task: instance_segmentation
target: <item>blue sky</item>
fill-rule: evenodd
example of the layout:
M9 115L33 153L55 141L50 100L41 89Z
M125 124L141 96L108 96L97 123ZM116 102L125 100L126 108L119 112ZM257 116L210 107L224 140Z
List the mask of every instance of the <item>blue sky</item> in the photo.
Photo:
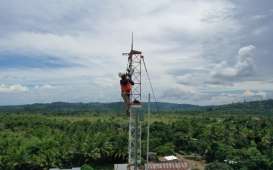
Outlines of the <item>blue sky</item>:
M143 51L151 76L157 96L160 101L197 104L205 105L210 104L222 104L246 100L256 100L273 98L273 40L272 36L273 24L273 3L269 0L254 1L242 0L238 1L232 0L159 0L154 2L145 0L134 1L128 0L119 0L115 1L105 0L96 1L92 0L30 0L26 1L16 0L0 1L0 105L7 105L61 101L74 102L102 102L121 101L119 87L118 72L125 70L127 58L120 54L128 51L130 47L130 34L134 31L136 48ZM150 90L144 87L144 96Z

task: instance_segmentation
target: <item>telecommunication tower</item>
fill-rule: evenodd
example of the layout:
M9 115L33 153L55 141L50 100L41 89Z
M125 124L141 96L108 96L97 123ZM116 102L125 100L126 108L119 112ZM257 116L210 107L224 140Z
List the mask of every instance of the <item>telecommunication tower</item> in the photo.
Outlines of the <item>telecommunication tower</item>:
M141 51L134 50L133 41L133 35L132 33L132 38L131 49L129 53L123 53L123 55L127 55L128 57L127 73L128 75L134 83L130 96L130 103L132 103L129 110L130 114L129 121L129 130L128 151L128 169L139 170L139 169L141 162L141 124L143 115L141 107L142 107L141 102L142 89L141 84L142 76L141 71L142 61L144 57L143 56Z

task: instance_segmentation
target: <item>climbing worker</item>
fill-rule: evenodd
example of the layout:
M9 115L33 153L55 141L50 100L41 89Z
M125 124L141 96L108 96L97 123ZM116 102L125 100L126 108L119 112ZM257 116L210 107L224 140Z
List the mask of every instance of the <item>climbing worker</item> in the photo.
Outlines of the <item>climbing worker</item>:
M121 90L121 95L124 101L126 112L126 113L129 117L130 112L129 114L130 100L130 94L132 89L132 85L134 85L134 83L131 79L129 75L124 73L119 73L119 77L121 78L120 82Z

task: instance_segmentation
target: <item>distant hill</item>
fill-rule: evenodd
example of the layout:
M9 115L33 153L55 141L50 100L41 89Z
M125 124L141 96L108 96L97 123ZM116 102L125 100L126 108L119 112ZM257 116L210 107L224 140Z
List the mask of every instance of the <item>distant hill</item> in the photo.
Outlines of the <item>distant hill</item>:
M124 113L124 108L123 103L119 102L107 103L75 103L57 102L52 103L44 104L36 104L24 105L12 106L0 106L0 113L26 113L49 114L58 114L62 115L71 114L106 113ZM202 106L186 104L162 103L164 102L155 103L151 103L151 108L152 112L158 112L193 113L201 113L224 114L254 114L269 115L273 115L273 100L272 99L268 100L237 103L229 104L225 105L213 106ZM143 109L147 110L147 103L144 103Z
M40 103L27 105L9 106L0 106L0 112L3 113L29 113L50 114L67 114L88 113L122 113L124 112L124 108L123 103L119 102L105 103L75 103L57 102L53 102L55 103L41 104ZM200 106L198 106L187 104L182 104L164 103L160 102L158 103L151 103L151 110L154 111L172 111L191 110ZM147 109L147 103L144 103L143 109Z
M206 106L202 108L204 111L217 113L230 114L254 114L269 115L273 115L273 100L271 99L268 100L256 101L245 102L228 104L227 105L213 106Z

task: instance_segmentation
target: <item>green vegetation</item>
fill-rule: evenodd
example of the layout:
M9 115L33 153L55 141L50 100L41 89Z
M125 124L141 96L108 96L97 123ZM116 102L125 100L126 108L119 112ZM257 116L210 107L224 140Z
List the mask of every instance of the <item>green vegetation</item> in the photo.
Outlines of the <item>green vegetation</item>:
M88 113L73 115L39 114L31 113L0 113L0 169L11 170L35 170L46 169L54 167L65 168L78 167L83 165L87 169L111 169L111 164L126 162L127 158L128 130L128 119L127 117L109 113L104 114L92 113ZM242 111L238 114L223 114L224 110L214 109L221 113L211 112L196 112L190 115L188 110L183 112L171 112L153 114L151 119L150 150L157 153L159 156L178 153L185 155L197 155L207 162L206 169L216 169L220 167L227 169L271 170L273 166L273 118L268 115L266 116L254 115L250 116ZM145 145L143 145L143 154L146 150ZM224 107L225 110L227 106L217 106L217 108ZM146 124L144 122L143 129L145 129ZM143 136L147 133L143 130ZM147 141L143 138L143 144ZM106 164L106 168L101 166Z
M94 168L93 168L89 165L86 164L82 166L81 169L82 170L94 170Z
M213 163L208 163L210 164L206 165L205 170L220 170L218 169L225 170L230 170L234 169L232 168L228 165L224 163L216 162L211 162Z

